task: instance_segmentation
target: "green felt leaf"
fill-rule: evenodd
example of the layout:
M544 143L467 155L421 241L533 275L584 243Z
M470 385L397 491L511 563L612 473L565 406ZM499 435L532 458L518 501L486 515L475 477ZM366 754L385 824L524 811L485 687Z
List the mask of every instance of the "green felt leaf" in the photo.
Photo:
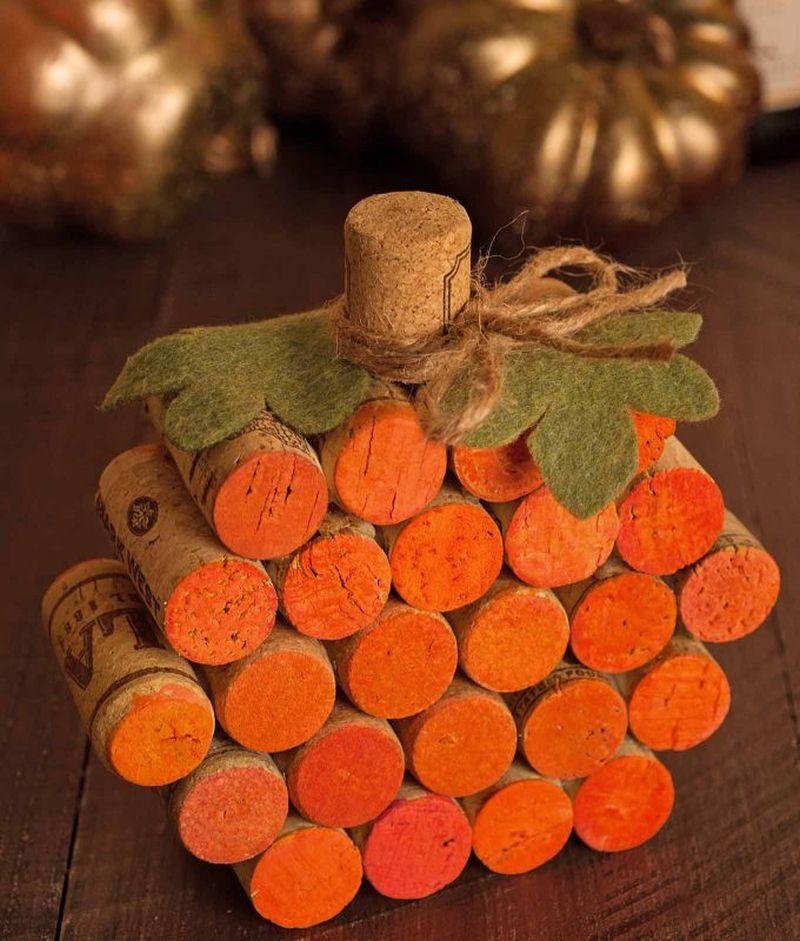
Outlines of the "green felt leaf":
M579 332L575 337L577 341L599 345L631 344L640 345L650 345L665 341L671 341L677 349L692 343L696 339L702 325L702 316L692 312L674 312L651 310L612 316Z
M102 405L105 410L148 395L172 396L165 414L165 433L180 449L192 451L207 447L241 430L265 406L302 434L322 433L344 421L369 395L373 380L365 370L336 358L325 309L249 324L215 328L197 328L153 341L128 360Z

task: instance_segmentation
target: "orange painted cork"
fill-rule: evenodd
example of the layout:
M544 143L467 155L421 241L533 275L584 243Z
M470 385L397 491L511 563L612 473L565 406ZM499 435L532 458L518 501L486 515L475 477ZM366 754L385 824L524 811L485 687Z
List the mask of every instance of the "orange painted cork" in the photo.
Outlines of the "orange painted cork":
M500 696L484 689L457 675L441 699L420 714L393 723L404 748L409 769L423 786L434 792L456 797L472 794L492 785L504 774L513 760L516 744L514 719Z
M347 511L376 525L390 525L406 520L421 511L437 494L444 478L447 462L446 447L425 437L415 408L404 397L384 385L376 387L376 397L360 406L350 418L324 437L321 448L321 459L333 499Z
M417 899L426 897L446 887L460 875L469 859L472 833L466 814L453 798L432 793L407 779L389 807L373 821L353 831L351 835L361 850L365 877L380 894L393 899Z
M709 552L698 562L678 575L676 581L681 619L688 631L701 640L716 643L739 639L753 632L765 621L775 604L780 590L780 572L776 562L732 512L726 509L722 532Z
M194 453L182 452L164 437L164 443L171 455L190 494L221 541L232 552L251 559L275 558L289 553L304 543L318 528L328 505L327 485L317 455L306 440L265 410L237 434L210 448ZM151 398L146 402L146 410L155 428L162 434L165 409L161 399Z
M659 577L635 571L613 556L588 579L556 591L570 617L570 643L573 654L583 664L600 672L619 673L638 668L656 656L667 644L676 628L677 604L673 590Z
M364 628L378 616L386 603L391 585L391 573L387 557L375 540L374 526L332 506L322 521L318 533L305 545L292 554L266 565L277 589L281 611L292 625L302 633L325 640L333 640L346 637Z
M637 570L656 575L667 575L695 562L708 552L721 532L724 513L724 503L719 487L674 436L667 441L662 455L639 480L635 481L619 506L620 523L617 548L624 561Z
M619 751L609 762L581 782L575 782L573 803L574 829L578 837L592 849L605 852L622 851L640 846L656 835L668 820L674 804L674 785L669 771L653 754L630 739L626 739Z
M570 663L562 663L551 675L534 687L508 697L519 733L520 750L532 767L543 776L563 780L583 777L593 772L613 756L625 736L627 725L627 714L623 698L609 680L597 672Z
M528 872L548 862L563 849L571 833L573 818L572 802L558 782L543 778L519 761L515 761L503 777L491 788L461 800L473 828L473 850L480 861L493 872L510 875Z
M85 729L99 758L107 767L129 782L150 787L168 784L190 773L204 759L214 731L214 711L190 664L160 644L152 620L121 562L98 558L74 566L56 578L42 599L42 621Z
M631 731L641 743L654 750L684 750L694 747L709 738L722 724L730 708L730 687L724 672L699 641L683 633L677 633L656 660L637 671L620 676L620 684L627 698Z
M516 576L533 587L552 588L573 583L588 577L609 558L618 532L617 510L611 503L597 514L585 520L578 519L556 501L547 487L543 486L519 501L493 504L493 509L502 526L506 561Z
M264 853L250 860L235 865L234 869L257 912L264 918L284 928L308 928L333 918L351 902L357 893L362 879L361 854L351 839L343 830L315 825L295 815L290 815L280 834Z
M175 466L159 447L141 446L122 453L108 465L99 479L98 509L115 546L116 552L127 568L136 587L173 648L188 659L205 664L225 664L250 654L268 635L274 622L277 603L275 591L263 565L229 553L218 541L187 494Z
M546 677L562 660L569 638L569 625L566 612L552 591L526 585L507 572L503 572L484 597L447 615L458 640L459 666L468 677L485 688L500 692L517 691L533 685Z
M423 610L445 612L469 604L484 595L500 573L503 557L503 544L499 529L489 514L474 497L447 483L428 507L413 519L404 524L382 530L391 566L394 588L406 603Z
M673 418L658 416L632 410L631 415L637 435L638 447L638 461L637 474L645 471L661 457L667 440L675 433L676 423Z
M450 456L451 467L462 486L472 495L489 502L509 502L522 497L542 486L543 478L528 449L527 432L511 443L500 447L481 449L456 446L451 449Z
M420 712L440 698L452 680L456 669L458 654L456 640L449 624L439 613L418 610L392 598L378 617L367 627L353 636L328 645L328 651L336 670L338 682L352 703L363 712L385 718L403 718Z
M278 758L284 764L291 802L303 816L317 823L329 826L354 827L374 818L387 808L396 795L403 779L405 764L402 747L390 725L385 720L365 715L344 702L337 702L328 720L314 736L297 750Z
M273 841L285 823L288 811L288 793L283 777L269 756L248 751L217 734L205 759L191 774L171 787L168 796L168 815L184 847L196 857L210 863L229 864L249 859L264 851Z
M321 643L315 639L301 635L279 622L267 640L254 652L244 659L222 667L206 668L218 720L230 736L242 745L255 751L275 752L295 747L306 741L319 730L330 714L335 700L335 680L332 667Z

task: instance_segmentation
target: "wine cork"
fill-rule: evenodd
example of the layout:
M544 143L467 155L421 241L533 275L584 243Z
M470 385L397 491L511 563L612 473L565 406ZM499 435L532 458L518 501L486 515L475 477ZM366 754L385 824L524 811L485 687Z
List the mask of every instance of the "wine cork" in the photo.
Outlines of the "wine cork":
M509 502L525 496L543 485L543 477L528 448L527 431L512 443L500 447L481 449L456 446L450 450L450 464L454 473L464 488L475 497L490 502Z
M573 793L574 830L577 836L590 848L604 852L622 851L640 846L656 835L668 820L674 804L674 785L669 771L650 751L627 738L611 760L584 780L566 785Z
M205 673L208 679L217 716L222 727L238 743L255 751L276 752L295 747L306 741L319 730L330 714L335 700L335 680L332 667L320 641L301 635L278 622L267 640L249 656L226 666L206 668Z
M323 437L320 449L321 459L332 497L343 508L358 517L377 525L395 524L415 515L431 501L440 489L446 471L447 459L445 446L428 438L422 428L416 409L400 392L383 384L377 384L374 393L375 397L359 406L352 416Z
M229 553L218 541L186 493L179 474L162 449L144 445L122 453L105 468L99 482L98 511L136 587L173 648L188 659L205 664L225 664L247 655L266 638L274 622L278 598L262 565Z
M470 276L471 222L460 203L443 196L418 192L396 192L372 196L356 204L348 214L344 227L347 318L363 330L401 340L419 339L441 333L470 297Z
M284 928L308 928L333 918L351 902L357 893L362 879L361 855L349 836L342 830L316 825L292 813L272 845L259 856L234 866L235 872L257 912L264 918Z
M625 703L621 695L605 676L583 667L563 662L552 674L534 687L513 695L508 699L519 733L519 749L531 766L545 777L563 780L587 776L614 755L625 735L627 724Z
M267 559L283 556L303 544L318 528L328 505L327 485L316 453L304 438L264 410L239 433L207 449L192 453L180 450L164 436L163 440L191 496L221 541L232 552L251 559ZM163 435L166 406L159 398L149 398L146 410L156 430Z
M469 859L472 833L468 819L456 800L450 797L434 794L407 778L390 806L373 821L351 832L352 837L361 850L365 877L380 894L392 899L419 899L429 896L450 884L460 875Z
M619 506L619 530L617 548L624 561L637 570L657 575L668 575L695 562L708 552L721 532L724 513L724 503L719 487L674 436L666 442L663 454L631 487Z
M573 817L572 802L558 782L541 777L519 761L515 761L499 781L487 790L461 800L473 828L472 839L474 853L490 871L508 875L525 873L541 866L556 856L564 848L572 829Z
M676 576L675 582L678 593L680 616L687 630L702 641L719 643L735 640L750 634L764 622L776 603L780 588L780 571L774 559L731 511L726 510L721 534L707 554L699 561Z
M507 503L492 504L492 509L502 528L506 562L520 580L535 587L553 588L573 583L589 577L610 556L618 531L617 511L612 503L595 515L581 521L557 502L547 487L543 486L520 500Z
M387 557L375 540L374 526L332 506L321 523L318 533L305 545L290 555L266 565L277 590L281 611L289 622L300 632L320 639L333 640L349 636L370 624L380 613L387 601L391 583L391 573Z
M214 728L214 712L190 664L160 644L151 619L122 563L105 559L95 559L76 565L55 578L42 602L42 621L85 730L102 762L119 776L137 785L156 786L170 783L193 771L207 752Z
M660 458L664 450L667 439L674 435L676 428L676 423L674 419L631 410L631 416L637 436L638 453L637 474L645 471Z
M570 615L570 643L573 654L584 665L601 672L618 673L636 669L655 657L667 644L675 629L678 603L672 590L660 577L634 571L617 558L613 556L589 578L573 585L558 589L556 593Z
M475 601L485 593L500 573L503 557L502 537L496 523L476 499L459 488L446 484L428 507L411 520L397 526L382 528L381 534L389 556L394 588L407 604L424 610L443 612L453 610Z
M365 715L346 703L338 701L326 722L312 738L299 748L277 758L285 770L290 799L300 813L313 822L330 826L354 827L376 817L392 802L403 780L405 764L402 747L390 725L385 720Z
M620 686L627 699L631 732L641 743L654 750L684 750L694 747L707 739L720 727L730 708L730 688L726 675L701 642L687 634L680 632L675 634L661 654L645 667L619 677Z
M288 811L288 795L284 779L269 755L255 753L242 748L218 733L214 738L207 756L192 773L171 787L167 796L168 815L184 847L196 857L210 863L229 864L249 859L264 851L273 841L285 822Z
M452 680L456 669L458 654L456 640L447 621L438 613L419 610L392 599L373 623L355 635L326 646L335 668L339 684L354 705L368 714L385 718L403 718L420 712L440 698Z
M421 784L433 792L458 797L469 795L490 786L504 774L513 760L516 743L514 720L501 697L476 685L457 675L441 699L418 715L394 722L394 726L403 745L409 769Z
M518 691L533 685L546 677L562 660L569 638L569 626L566 613L552 590L529 587L505 571L495 582L484 596L470 605L448 613L447 617L453 627L458 643L459 665L465 674L476 683L488 689L500 692Z

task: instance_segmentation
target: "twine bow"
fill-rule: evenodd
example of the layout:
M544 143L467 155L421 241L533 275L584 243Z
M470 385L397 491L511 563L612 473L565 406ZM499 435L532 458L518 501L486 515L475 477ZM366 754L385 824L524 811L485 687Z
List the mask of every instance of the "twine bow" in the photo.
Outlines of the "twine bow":
M685 271L676 269L643 283L641 274L581 246L539 250L510 280L490 286L484 280L485 259L473 270L471 297L442 333L410 341L372 332L348 320L344 295L333 301L330 312L338 355L387 380L417 386L416 402L427 434L435 440L453 444L478 426L494 411L502 389L505 359L510 353L542 346L587 357L668 360L675 350L672 342L602 346L575 339L580 331L612 316L652 308L676 290L686 286ZM557 296L546 296L542 290L541 279L560 269L569 269L592 278L588 290ZM445 414L440 407L448 392L468 365L472 379L465 406L458 414Z

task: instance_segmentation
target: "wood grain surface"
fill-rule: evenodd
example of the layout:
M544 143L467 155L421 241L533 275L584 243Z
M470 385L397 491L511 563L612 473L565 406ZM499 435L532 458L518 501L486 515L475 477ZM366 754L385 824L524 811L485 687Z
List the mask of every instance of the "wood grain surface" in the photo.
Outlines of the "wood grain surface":
M432 186L422 171L387 158L367 170L330 151L323 141L286 140L275 177L229 181L192 214L170 240L142 246L110 246L84 239L0 232L0 350L3 405L0 429L0 572L3 606L0 666L0 936L4 939L93 939L308 938L396 941L521 941L525 939L800 939L800 485L800 163L753 168L740 186L714 205L674 219L657 232L615 247L629 262L664 266L680 257L693 264L691 300L707 317L696 355L718 379L725 406L718 420L680 434L721 485L733 510L760 535L781 564L784 580L779 608L762 630L740 642L713 648L731 679L734 700L729 718L718 736L691 752L666 757L677 785L677 807L669 826L645 848L615 856L593 854L575 842L553 863L527 876L501 879L472 864L456 885L433 899L407 905L386 902L367 889L337 921L309 932L283 932L259 921L230 870L203 865L183 853L167 831L158 797L115 780L90 754L39 623L39 599L52 578L70 563L110 552L92 506L97 477L108 458L148 435L135 408L105 417L94 408L129 353L153 336L191 325L242 321L312 306L341 290L341 226L349 206L372 191ZM598 233L585 233L592 246L602 245Z

